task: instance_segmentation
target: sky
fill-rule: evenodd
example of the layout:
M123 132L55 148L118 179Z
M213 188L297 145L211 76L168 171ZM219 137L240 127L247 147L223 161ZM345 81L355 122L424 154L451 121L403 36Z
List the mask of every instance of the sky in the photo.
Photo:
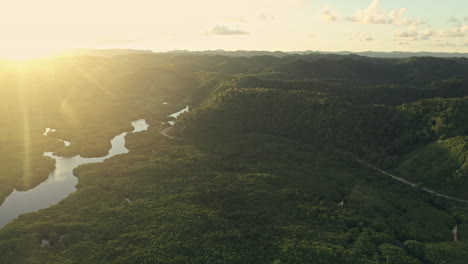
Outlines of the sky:
M0 0L0 56L14 58L41 56L72 48L115 48L144 49L156 51L181 50L273 50L291 51L308 50L331 51L421 51L446 52L468 52L468 1L464 0L275 0L92 0Z

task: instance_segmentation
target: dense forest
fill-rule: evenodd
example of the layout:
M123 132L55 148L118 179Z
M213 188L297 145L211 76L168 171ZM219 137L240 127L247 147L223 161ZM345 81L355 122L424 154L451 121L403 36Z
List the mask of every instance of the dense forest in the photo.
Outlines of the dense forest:
M372 58L353 55L319 54L240 57L184 53L152 54L141 53L110 57L80 56L17 62L0 60L0 204L12 191L32 189L48 178L55 165L54 160L42 154L49 151L64 157L99 157L107 154L112 137L131 129L130 120L146 119L150 130L126 135L126 147L131 151L97 163L82 165L73 172L78 178L77 191L50 208L22 215L0 229L0 264L135 263L267 263L271 264L324 263L466 263L468 256L468 201L468 165L468 59L420 57L397 59ZM360 160L412 182L416 187L405 184L363 164ZM190 111L175 119L168 116L189 105ZM175 121L168 138L160 132L170 126L169 121ZM56 128L48 137L42 136L46 128ZM72 142L68 147L53 139L62 139ZM423 188L448 196L436 196Z

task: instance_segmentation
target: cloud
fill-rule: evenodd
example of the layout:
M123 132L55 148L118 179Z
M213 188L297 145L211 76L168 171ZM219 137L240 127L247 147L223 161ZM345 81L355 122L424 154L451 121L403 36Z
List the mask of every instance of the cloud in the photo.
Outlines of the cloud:
M464 37L468 32L468 25L465 25L461 24L446 30L442 30L440 33L440 36L445 37L451 38L454 37Z
M407 41L428 40L435 36L436 36L436 32L434 30L430 29L420 30L419 27L415 26L411 26L404 30L397 30L394 32L394 36L398 38L403 39Z
M405 17L404 14L406 12L406 8L401 8L390 11L388 14L388 19L387 23L389 24L398 25L410 25L419 26L425 24L425 23L426 22L421 19L417 18L417 19Z
M434 45L440 47L460 47L464 46L464 42L468 34L468 23L464 22L464 18L451 17L448 21L451 25L448 28L436 30L425 25L424 27L420 25L410 25L405 29L399 29L394 31L394 35L397 39L395 40L401 42L416 41L434 39Z
M380 9L380 0L373 0L369 6L366 9L356 10L352 16L347 18L348 21L361 23L366 24L386 24L387 22L386 16L386 12Z
M452 17L448 19L449 23L451 23L452 24L450 28L437 31L437 37L454 38L465 37L468 33L468 17L462 18Z
M432 38L439 39L438 42L445 42L440 39L447 38L460 38L464 37L468 35L468 25L462 22L464 20L457 18L453 17L449 19L449 23L455 24L451 27L446 29L436 30L426 27L421 29L420 25L410 25L407 29L403 30L396 30L394 36L400 38L407 40L427 40Z
M388 16L389 22L393 22L393 23L397 22L403 18L404 16L405 11L406 13L406 8L399 8L394 10L393 10L388 13Z
M431 29L429 29L425 30L425 31L421 33L421 39L425 40L430 39L433 35L434 37L435 32Z
M352 16L346 18L347 21L365 24L382 24L405 25L421 25L426 23L423 20L419 19L414 19L405 17L406 8L400 8L392 10L388 12L382 9L380 5L380 0L373 0L367 8L363 9L356 10Z
M334 11L327 5L323 7L320 12L320 15L323 21L334 22L338 20L339 15Z
M443 40L436 40L434 43L435 46L440 47L468 47L468 39L466 39L459 41L446 41L442 39Z
M461 25L463 20L464 19L460 19L455 17L450 17L448 21L451 23L458 25Z
M428 28L424 29L421 29L417 26L409 26L407 29L403 30L397 30L394 32L394 36L398 38L404 39L406 41L427 40L437 36L438 36L437 32L432 29Z
M366 41L372 41L375 39L367 33L363 32L357 32L359 33L355 33L351 34L351 40Z
M414 38L419 36L418 29L413 27L412 27L405 30L396 30L395 32L395 36L399 38Z
M249 33L245 31L236 29L232 29L225 26L215 26L213 29L206 33L209 35L248 35Z

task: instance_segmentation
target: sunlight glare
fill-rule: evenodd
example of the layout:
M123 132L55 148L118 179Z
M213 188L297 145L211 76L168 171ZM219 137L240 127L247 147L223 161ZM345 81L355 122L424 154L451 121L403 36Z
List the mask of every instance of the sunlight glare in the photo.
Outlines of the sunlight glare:
M24 45L19 45L15 46L11 46L2 48L2 51L0 55L0 58L11 60L24 60L33 59L44 58L59 54L61 52L66 49L57 48L52 45L48 46L41 46L43 45L38 46L30 45L32 46Z

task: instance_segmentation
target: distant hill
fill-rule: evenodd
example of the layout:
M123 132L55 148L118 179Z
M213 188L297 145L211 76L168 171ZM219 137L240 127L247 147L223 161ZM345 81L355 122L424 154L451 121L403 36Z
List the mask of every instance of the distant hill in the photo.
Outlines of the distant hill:
M362 56L378 58L399 58L422 57L428 57L451 58L459 58L461 57L468 58L468 53L446 53L424 52L402 52L398 51L388 52L376 52L372 51L358 52L345 51L337 52L313 51L299 51L297 52L290 52L296 54L326 54L347 55L354 54Z
M277 51L246 51L240 50L236 51L214 50L210 50L208 51L171 51L168 53L185 53L207 55L220 55L232 57L242 57L263 56L267 55L272 56L282 57L294 54L304 55L313 54L322 54L345 55L349 55L353 54L367 57L380 58L399 58L422 57L456 58L463 57L468 58L468 53L445 53L423 52L402 52L398 51L388 52L380 52L368 51L362 52L342 51L338 52L318 51L306 50L308 51L293 51L289 52Z
M265 56L284 57L292 55L356 55L374 58L400 58L423 57L452 58L468 58L468 53L446 53L424 52L402 52L398 51L388 52L381 52L367 51L363 52L341 51L337 52L319 51L308 50L304 51L291 51L287 52L281 51L265 51L243 50L230 51L222 50L210 50L200 51L180 50L176 50L165 52L154 52L150 50L120 49L72 49L59 54L61 56L96 56L111 57L130 54L158 54L193 55L217 55L231 57L244 57Z
M287 52L277 51L257 51L239 50L235 51L215 50L198 51L180 50L173 50L175 51L170 51L166 53L177 54L187 54L210 55L219 55L231 57L242 57L265 56L271 56L282 57L290 55L292 53Z

